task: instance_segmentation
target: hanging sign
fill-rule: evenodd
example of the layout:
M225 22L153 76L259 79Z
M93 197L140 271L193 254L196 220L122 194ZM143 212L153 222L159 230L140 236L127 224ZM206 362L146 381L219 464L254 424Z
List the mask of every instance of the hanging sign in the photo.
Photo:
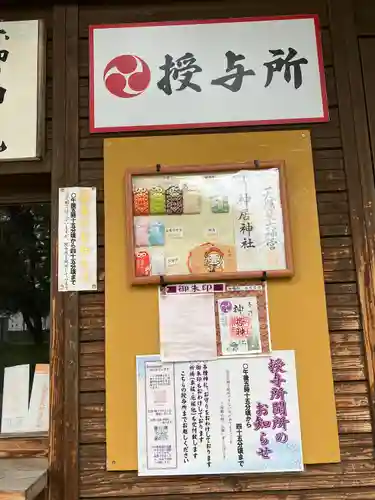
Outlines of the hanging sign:
M184 128L329 121L321 43L317 15L262 18L249 18L94 26L90 26L90 132L111 132L144 129Z
M40 158L44 139L45 81L45 31L42 21L34 20L24 21L0 22L0 112L1 116L0 127L0 162L14 160L28 160Z
M182 283L188 281L260 278L265 271L268 277L292 276L293 272L290 229L284 167L283 162L238 163L217 165L165 166L157 174L154 167L145 167L127 172L125 182L126 196L125 205L127 232L130 236L127 240L128 252L129 278L133 284L143 284L160 283L160 275L169 283Z
M294 351L274 351L271 356L231 358L221 358L216 360L162 364L158 356L137 356L138 430L138 474L143 475L224 474L231 473L302 471L303 466Z
M58 249L58 291L95 291L97 287L97 238L96 215L96 188L68 187L59 189L59 230L58 238L59 242Z

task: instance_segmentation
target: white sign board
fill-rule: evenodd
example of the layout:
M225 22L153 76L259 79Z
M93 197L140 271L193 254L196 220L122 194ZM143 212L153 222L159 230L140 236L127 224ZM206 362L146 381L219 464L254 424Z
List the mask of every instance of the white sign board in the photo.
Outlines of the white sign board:
M97 232L96 209L96 188L68 187L59 189L59 214L58 243L58 291L95 291L97 287Z
M1 116L0 127L0 161L37 159L41 156L44 132L45 86L45 36L43 22L36 20L23 21L0 22L0 112Z
M196 21L90 26L90 132L98 132L184 128L329 121L318 18L312 15L268 18L248 18Z
M162 363L159 356L137 356L138 446L138 475L160 475L215 474L302 471L303 465L294 351L274 351L271 356L264 356L236 358L221 358L217 360L175 363Z

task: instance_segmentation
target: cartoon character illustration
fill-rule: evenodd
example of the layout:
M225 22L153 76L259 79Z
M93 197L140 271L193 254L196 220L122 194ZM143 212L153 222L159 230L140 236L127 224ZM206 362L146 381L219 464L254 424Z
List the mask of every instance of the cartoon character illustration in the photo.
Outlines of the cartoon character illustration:
M212 246L205 252L204 257L204 266L208 272L216 272L224 270L224 254L219 248Z

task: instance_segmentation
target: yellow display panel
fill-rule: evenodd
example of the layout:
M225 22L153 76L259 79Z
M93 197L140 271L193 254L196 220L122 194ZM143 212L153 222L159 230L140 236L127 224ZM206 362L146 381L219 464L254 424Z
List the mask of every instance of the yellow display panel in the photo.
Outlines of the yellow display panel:
M273 349L292 349L296 351L297 370L304 462L308 464L338 462L340 457L326 309L310 135L308 131L276 132L235 133L108 139L104 141L105 213L105 295L106 317L106 397L107 469L112 470L137 470L137 432L135 355L158 353L158 292L156 286L133 286L129 284L126 260L127 235L125 229L125 171L131 168L154 165L184 165L229 163L250 160L286 160L286 180L295 274L291 279L268 280L270 323Z

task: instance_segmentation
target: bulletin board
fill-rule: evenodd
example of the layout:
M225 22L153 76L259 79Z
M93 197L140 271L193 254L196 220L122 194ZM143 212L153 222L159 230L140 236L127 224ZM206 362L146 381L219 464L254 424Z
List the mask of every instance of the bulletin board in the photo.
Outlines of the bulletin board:
M340 462L340 456L334 394L319 231L310 136L308 131L236 133L107 139L104 144L105 210L106 391L107 469L112 470L137 470L136 368L135 355L158 354L158 291L156 286L132 287L127 276L124 179L126 170L158 164L168 165L226 163L254 160L285 160L294 265L294 276L290 279L268 280L269 313L273 350L296 350L296 360L304 461L306 464ZM319 439L315 438L319 428Z
M293 272L286 183L284 174L285 162L253 161L204 165L156 165L127 171L125 176L126 232L131 237L127 239L128 273L132 284L184 283L188 282L260 278L265 271L269 278L292 276Z

